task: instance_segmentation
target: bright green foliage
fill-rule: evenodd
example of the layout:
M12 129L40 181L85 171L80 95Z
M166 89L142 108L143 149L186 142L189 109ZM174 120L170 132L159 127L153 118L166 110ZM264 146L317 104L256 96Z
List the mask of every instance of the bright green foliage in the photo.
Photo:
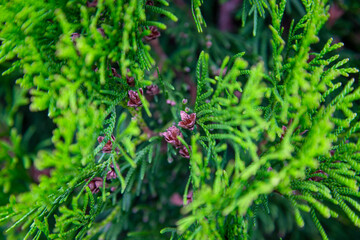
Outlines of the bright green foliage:
M345 79L351 74L358 73L357 69L344 66L348 61L334 52L344 44L328 40L320 52L311 52L311 47L319 42L319 31L328 18L327 0L301 0L305 13L300 20L292 20L286 40L282 23L287 0L244 0L241 12L244 26L247 15L254 15L252 34L256 34L258 16L271 15L271 60L264 59L251 66L246 59L246 51L225 58L216 74L208 70L216 63L208 52L201 51L192 76L196 83L195 97L191 112L196 113L196 125L193 131L181 129L184 138L178 138L190 153L189 161L180 158L176 149L169 144L165 147L161 133L174 123L180 121L179 112L186 106L179 104L169 110L170 118L166 115L166 100L180 101L184 97L171 72L179 72L179 68L166 61L162 72L161 56L157 56L151 51L151 47L159 54L159 41L149 43L143 39L151 33L149 25L174 33L166 24L176 24L178 18L171 2L155 0L153 5L141 0L99 0L94 8L84 0L57 1L19 0L3 1L0 6L0 22L7 22L0 27L0 63L7 66L4 76L20 71L23 75L15 81L21 88L15 87L14 98L8 97L9 107L0 111L11 133L9 142L0 140L0 186L3 191L0 210L0 223L7 229L5 233L10 239L108 239L126 238L158 239L169 237L173 239L251 239L256 228L257 217L261 210L270 215L270 196L279 195L292 206L294 220L300 228L305 226L304 216L307 211L323 239L328 239L319 217L330 218L347 217L356 227L360 227L359 178L360 164L359 119L354 105L360 98L360 88L355 87L354 80ZM14 116L19 107L27 103L26 93L30 94L30 111L46 111L56 126L51 136L52 147L40 147L35 154L27 156L14 126ZM13 184L31 165L40 170L50 170L52 174L40 176L39 183L31 182L23 189L12 191ZM206 25L201 9L204 1L192 0L190 8L197 31L201 33ZM171 216L168 201L176 193L181 193L183 201L182 216ZM149 98L139 90L155 82L162 91L162 97ZM135 108L128 106L129 90L136 91L144 107ZM187 50L174 55L188 54L197 43L189 43ZM101 186L95 191L89 188L95 179ZM117 178L109 180L106 175L113 169ZM162 121L155 121L155 107ZM134 78L134 87L127 83L128 78ZM105 137L102 141L96 142L99 136ZM173 190L170 181L176 182ZM192 201L187 199L192 192ZM104 151L111 144L111 150Z

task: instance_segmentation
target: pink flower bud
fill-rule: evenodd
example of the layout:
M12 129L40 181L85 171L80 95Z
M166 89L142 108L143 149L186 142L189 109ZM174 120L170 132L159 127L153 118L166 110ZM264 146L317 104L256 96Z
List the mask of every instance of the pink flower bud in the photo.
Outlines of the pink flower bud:
M76 39L80 38L80 34L78 33L74 33L71 35L71 39L73 43L76 43Z
M130 107L141 107L142 105L142 103L137 92L132 90L129 90L128 93L129 100L127 104ZM143 90L140 88L139 90L141 94L143 94Z
M88 1L87 3L87 7L96 7L98 3L98 2L99 1L95 0L91 2Z
M188 149L183 145L182 146L180 150L179 149L179 154L183 157L189 159L190 157ZM189 147L191 151L191 146L189 146Z
M318 182L324 179L323 177L318 176L314 176L312 177L311 177L307 180ZM321 170L318 170L313 173L314 174L322 174L326 176L328 176L328 174Z
M161 133L162 136L164 136L165 140L172 145L177 148L181 147L182 145L182 143L177 138L177 136L183 137L183 136L179 129L175 126L172 126L168 128L166 132Z
M144 38L146 41L150 41L155 39L159 37L160 37L161 34L160 33L157 28L158 27L152 26L150 26L149 29L151 32L150 34L144 37Z
M159 94L159 87L156 85L149 85L151 86L147 86L147 90L146 93L151 96L153 96Z
M283 125L282 128L283 133L281 135L280 139L282 140L284 137L287 131L287 127Z
M111 164L110 167L110 169L107 173L106 179L108 180L112 179L116 179L117 177L116 171L113 164ZM117 164L117 168L119 171L119 167Z
M128 75L126 77L127 84L131 87L134 87L135 85L134 77L132 77ZM142 92L142 89L141 90Z
M106 36L104 30L101 28L97 28L97 30L105 39Z
M103 153L111 153L113 147L112 145L112 141L115 141L115 138L112 134L111 139L112 140L108 140L108 141L105 145L102 150ZM97 139L100 144L104 139L106 137L102 136L99 136Z
M98 191L99 193L100 187L103 187L103 179L99 177L94 177L88 184L88 186L93 194L96 194Z
M179 126L186 129L193 130L194 128L195 123L196 119L196 113L194 113L190 114L190 115L183 111L180 112L180 113L182 121L179 122L178 125Z
M121 78L121 75L118 73L117 73L116 69L112 67L111 69L112 73L113 76L119 78Z
M167 98L166 103L172 106L175 106L176 104L176 102L169 99L168 100Z

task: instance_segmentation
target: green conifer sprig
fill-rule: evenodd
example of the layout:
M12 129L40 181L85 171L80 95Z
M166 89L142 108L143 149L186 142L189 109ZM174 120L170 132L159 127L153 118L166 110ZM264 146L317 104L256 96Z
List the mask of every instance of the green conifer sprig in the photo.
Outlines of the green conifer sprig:
M111 77L111 67L115 65L121 73L123 86L127 86L125 79L126 74L134 74L137 88L150 84L143 80L144 70L150 68L154 63L149 53L149 47L143 44L141 32L138 26L146 22L145 8L138 7L146 4L142 1L119 1L114 4L112 1L98 1L97 8L88 8L81 2L47 2L32 1L25 3L2 3L3 16L1 20L16 19L0 29L2 44L0 48L1 61L10 60L17 56L11 69L5 72L6 75L19 68L24 70L24 77L18 80L19 85L31 90L32 100L31 110L47 110L57 125L52 139L55 148L54 152L46 151L40 152L35 163L38 168L53 168L51 179L44 177L39 185L32 188L36 197L29 193L25 194L10 206L13 211L7 211L5 217L21 222L26 219L23 230L29 229L26 238L38 239L42 234L49 238L62 238L73 237L82 238L96 217L102 209L101 205L97 206L95 202L105 202L110 196L103 186L101 200L95 200L91 192L84 194L84 187L93 177L102 175L105 183L104 172L109 166L120 158L134 169L135 144L130 139L140 133L135 122L119 133L120 141L111 143L119 149L121 155L117 157L114 149L110 157L96 156L111 137L118 119L115 107L124 103L128 88L122 88L116 78ZM80 186L83 190L78 194L90 198L90 216L86 216L86 208L81 216L73 203L72 209L65 207L66 201ZM61 214L55 218L55 228L51 230L47 221L58 208ZM94 144L102 126L105 139L94 149ZM173 19L177 19L173 14L158 7L156 11L168 15ZM126 182L118 170L122 190L126 188ZM78 30L80 37L72 41L70 36ZM144 177L146 167L142 167L141 176ZM104 37L99 31L100 26L104 32ZM75 217L81 217L76 221L71 221ZM158 23L161 27L165 28L162 23ZM130 66L131 72L126 71ZM95 66L99 70L94 72ZM110 118L105 119L110 113ZM145 106L146 102L142 99Z
M352 68L335 69L345 64L347 60L332 63L338 59L336 55L325 60L320 60L327 54L341 46L341 44L332 45L330 39L320 54L315 54L315 59L308 63L310 45L316 43L316 34L326 19L326 9L323 1L305 2L305 8L308 13L295 28L294 32L304 29L300 37L294 37L290 35L288 44L297 39L292 47L295 51L291 56L283 60L283 51L285 44L281 37L280 21L287 1L282 1L278 6L273 0L270 4L272 10L273 24L271 28L273 33L274 63L274 70L270 76L265 76L273 85L273 90L261 93L260 86L251 81L253 74L263 74L259 69L251 72L239 103L232 108L232 96L236 84L227 85L221 74L227 61L222 66L213 95L211 95L211 86L215 81L207 78L207 72L203 70L207 58L200 54L197 70L198 96L195 108L198 115L197 123L204 132L197 139L207 153L209 163L213 162L217 173L212 177L208 176L207 180L191 176L194 187L199 190L193 202L185 208L190 215L178 222L178 230L190 239L200 239L210 232L215 240L220 232L211 228L212 224L218 225L222 218L216 215L218 211L227 216L237 213L242 215L262 193L266 194L276 189L290 199L295 208L297 222L301 226L305 225L298 208L311 212L313 220L323 238L328 239L315 213L319 213L325 217L338 217L338 213L326 206L326 202L339 205L356 226L357 216L336 194L336 187L358 190L354 172L349 165L341 161L336 168L330 163L323 163L322 156L328 156L331 143L336 150L336 138L332 136L332 131L340 133L349 128L356 117L346 99L359 100L358 90L351 87L354 81L349 81L346 87L324 108L319 104L336 89L333 82L340 74L347 77L349 73L355 73L359 70ZM225 139L230 142L229 146L234 146L235 158L235 166L244 155L252 160L238 164L241 168L231 167L232 171L222 170L216 162L222 159L213 149ZM267 151L259 154L256 142L259 138L259 132L268 132L269 139L274 145L267 144ZM206 169L206 165L199 165L200 158L190 161L191 169L199 169L203 166L206 170L196 170L197 174L211 171L211 165ZM264 166L270 162L272 167L276 167L276 174L271 173L274 169L264 175L260 167ZM285 132L277 125L289 117L293 119ZM263 104L262 99L263 95L269 102L270 109L261 105L257 108L256 104ZM345 117L335 118L330 116L338 110L342 111ZM240 71L235 75L230 75L233 68L227 72L232 80L239 79ZM261 110L253 113L254 109L263 109L269 122L265 123ZM201 92L207 97L212 96L210 102L204 102ZM246 103L249 85L252 97ZM241 110L242 103L246 106L252 105L251 109ZM311 206L299 205L296 201L305 202ZM229 202L227 196L239 196ZM225 180L224 174L232 176L231 180ZM188 228L194 234L190 236L185 233ZM357 200L349 198L351 203L357 205ZM275 137L284 134L280 142ZM314 173L316 169L324 170L318 174ZM302 174L307 169L311 169L307 175ZM212 188L204 182L212 182ZM320 182L314 182L316 178L321 178ZM215 130L221 131L221 133L211 133ZM218 189L223 189L223 193L218 193ZM242 152L241 156L236 157L238 152ZM236 183L236 189L231 187ZM224 100L221 96L228 96ZM229 161L227 165L234 165ZM262 178L268 179L264 183ZM304 180L298 183L299 178ZM253 211L256 215L256 206ZM247 115L252 120L247 120ZM190 228L195 225L195 230ZM325 97L321 97L325 91ZM211 122L207 127L207 122ZM293 191L297 192L289 195Z

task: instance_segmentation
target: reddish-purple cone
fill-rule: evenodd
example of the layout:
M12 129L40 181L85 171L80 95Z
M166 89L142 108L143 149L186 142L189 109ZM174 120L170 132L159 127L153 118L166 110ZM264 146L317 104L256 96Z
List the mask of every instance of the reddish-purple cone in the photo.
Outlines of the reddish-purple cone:
M128 85L132 87L136 85L135 84L134 77L132 77L128 75L126 75L126 80ZM117 73L116 69L112 67L111 70L114 77L122 78L120 77L122 76L118 73ZM130 70L128 69L127 71L129 72Z
M182 145L182 143L177 138L177 136L180 136L182 138L183 136L179 129L175 126L172 126L168 128L166 132L161 133L162 136L164 136L165 140L172 145L177 148L181 147Z
M127 83L130 87L134 87L135 85L134 77L128 76L127 74L126 79Z
M191 189L188 193L187 198L187 204L191 203L193 200L193 192Z
M101 28L97 28L97 30L105 39L106 36L104 30Z
M112 73L113 76L119 78L121 78L121 75L118 73L117 73L116 69L112 67L111 69Z
M179 126L186 129L193 130L194 128L195 123L196 119L196 113L194 113L190 114L190 115L183 111L181 111L180 114L182 121L179 122L178 125Z
M308 179L311 181L313 181L318 182L324 179L323 177L318 176L314 176ZM321 170L318 170L313 173L314 174L322 174L326 176L328 176L328 174Z
M129 90L128 93L129 100L127 104L130 107L138 107L142 106L142 103L139 96L137 92L132 90ZM140 88L139 90L141 94L143 94L143 90Z
M116 179L117 177L116 171L113 164L110 165L110 169L107 173L106 178L108 180L112 179ZM117 164L117 168L119 171L119 167Z
M287 127L283 125L282 127L282 131L283 131L280 138L282 140L284 137L287 131Z
M150 0L147 0L146 3L146 5L153 6L154 5L154 1Z
M91 2L88 1L87 3L87 7L96 7L98 3L98 0L95 0Z
M113 141L109 140L108 141L105 145L102 150L103 153L111 153L113 145L112 147L112 142ZM100 144L104 139L106 137L102 136L99 136L97 139ZM115 138L112 134L111 138L114 142L115 140Z
M149 85L151 86L147 86L146 90L147 89L146 93L151 96L155 96L155 95L159 94L159 87L156 85Z
M88 184L88 186L93 194L95 194L100 191L100 187L103 187L103 179L99 177L94 177Z
M152 26L150 26L149 29L151 32L150 34L144 37L144 38L146 41L150 41L159 37L160 37L161 34L160 33L157 28L158 27Z
M179 152L180 155L185 158L189 159L190 157L188 149L183 145L180 149ZM191 150L191 146L189 146L190 152Z
M74 44L76 41L76 39L80 38L80 34L78 33L74 33L71 35L71 39Z

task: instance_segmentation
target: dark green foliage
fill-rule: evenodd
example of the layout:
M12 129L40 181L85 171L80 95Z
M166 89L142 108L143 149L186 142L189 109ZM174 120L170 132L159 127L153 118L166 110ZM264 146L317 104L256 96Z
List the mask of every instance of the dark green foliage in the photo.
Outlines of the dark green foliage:
M59 1L17 0L2 0L0 7L0 60L2 75L0 94L0 188L0 222L4 237L11 239L256 239L333 237L329 225L337 220L347 227L360 228L359 177L360 168L359 111L360 88L356 79L358 71L352 64L357 60L340 57L339 50L344 44L331 38L324 39L321 30L328 18L329 5L327 0L244 0L233 12L242 22L242 28L235 33L221 32L213 24L204 22L216 3L191 0L188 4L182 1L104 0L89 2L82 0ZM163 140L169 127L184 120L179 112L196 113L196 123L193 130L179 127L181 133L174 141L180 142L175 147ZM24 130L21 107L29 104L32 125ZM148 85L159 86L160 94L151 94ZM38 132L40 125L46 126L47 132ZM154 30L155 25L161 36Z

